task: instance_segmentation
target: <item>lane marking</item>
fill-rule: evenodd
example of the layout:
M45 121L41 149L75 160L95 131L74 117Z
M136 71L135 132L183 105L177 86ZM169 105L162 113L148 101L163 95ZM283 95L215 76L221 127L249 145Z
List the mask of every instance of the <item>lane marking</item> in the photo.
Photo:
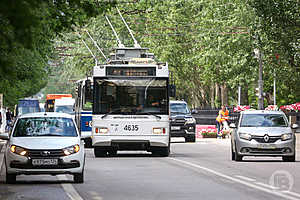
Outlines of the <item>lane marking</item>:
M235 175L235 177L245 180L251 182L255 182L256 180L248 177L239 175Z
M75 189L72 184L68 183L61 183L62 186L64 190L71 200L83 200L83 199L78 193ZM66 175L58 175L56 176L58 180L63 181L68 180Z
M258 185L259 185L269 188L273 190L280 189L277 187L275 187L271 185L266 184L258 182L255 183Z
M289 194L300 198L300 194L294 192L288 191L284 191L281 193L288 193Z
M258 186L254 184L241 180L240 179L229 176L213 170L196 164L186 161L181 160L179 159L168 157L169 160L172 160L186 165L192 167L203 170L210 173L223 178L228 179L234 182L240 183L249 187L252 188L263 191L267 193L281 197L292 200L299 200L299 198L297 198L290 196L285 195L290 193L287 192L283 193L283 192L272 190Z

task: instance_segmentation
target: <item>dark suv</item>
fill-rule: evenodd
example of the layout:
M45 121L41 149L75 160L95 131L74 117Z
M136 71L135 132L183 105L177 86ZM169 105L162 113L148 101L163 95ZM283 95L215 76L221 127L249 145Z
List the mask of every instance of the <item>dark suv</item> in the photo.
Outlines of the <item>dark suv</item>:
M187 103L184 101L170 101L171 122L171 127L170 129L171 137L184 137L186 142L195 142L195 132L196 122L195 118L192 117L190 109L188 107Z

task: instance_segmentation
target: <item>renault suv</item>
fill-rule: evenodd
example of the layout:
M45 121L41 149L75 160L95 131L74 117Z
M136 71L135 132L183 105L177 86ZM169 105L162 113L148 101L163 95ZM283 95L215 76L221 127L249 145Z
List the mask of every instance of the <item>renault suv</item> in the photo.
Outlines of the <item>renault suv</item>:
M6 175L6 183L14 183L16 180L16 176L22 174L26 175L45 174L55 175L58 174L72 174L76 183L82 183L84 180L84 161L85 157L84 152L84 145L81 139L73 119L71 115L62 113L32 113L19 116L11 132L9 137L2 135L0 138L8 140L6 146L5 153Z
M285 114L281 111L275 111L255 110L253 111L242 111L239 120L237 124L230 124L230 127L233 128L233 131L231 139L231 146L232 160L241 161L244 156L278 156L282 157L283 161L295 162L295 135L293 129L299 128L297 124L290 126L287 118Z

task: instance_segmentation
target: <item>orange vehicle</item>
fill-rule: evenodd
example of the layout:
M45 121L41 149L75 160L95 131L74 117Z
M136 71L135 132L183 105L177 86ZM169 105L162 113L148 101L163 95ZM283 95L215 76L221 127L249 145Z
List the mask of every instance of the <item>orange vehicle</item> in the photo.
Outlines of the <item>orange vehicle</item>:
M47 94L46 98L45 111L48 112L54 112L54 107L55 99L68 98L72 98L72 94Z

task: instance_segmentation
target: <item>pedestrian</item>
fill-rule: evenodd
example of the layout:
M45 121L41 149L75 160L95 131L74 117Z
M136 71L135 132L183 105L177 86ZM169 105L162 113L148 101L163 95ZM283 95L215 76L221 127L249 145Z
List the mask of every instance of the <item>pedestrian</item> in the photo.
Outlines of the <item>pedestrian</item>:
M12 125L13 115L11 111L10 112L10 108L7 108L6 117L6 130L9 131L10 130Z
M228 119L229 112L223 104L220 111L219 109L219 111L218 115L216 119L217 131L217 138L222 138L223 127L223 123L227 121Z

